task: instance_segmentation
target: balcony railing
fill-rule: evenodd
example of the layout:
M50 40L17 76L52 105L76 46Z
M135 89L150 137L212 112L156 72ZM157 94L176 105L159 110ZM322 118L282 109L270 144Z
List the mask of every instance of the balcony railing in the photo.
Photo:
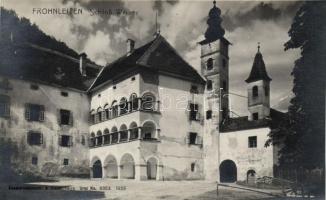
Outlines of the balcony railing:
M128 142L136 140L153 141L158 141L159 136L158 135L158 131L160 130L156 129L152 130L151 136L148 136L150 135L143 132L142 134L142 127L137 127L131 129L120 131L115 132L108 134L100 135L102 136L91 137L89 143L89 147L92 148L117 144L122 143Z
M159 113L160 111L160 101L146 101L140 98L118 105L114 105L111 107L99 112L95 113L91 113L90 118L91 123L94 124L109 120L128 114L138 111L150 112Z

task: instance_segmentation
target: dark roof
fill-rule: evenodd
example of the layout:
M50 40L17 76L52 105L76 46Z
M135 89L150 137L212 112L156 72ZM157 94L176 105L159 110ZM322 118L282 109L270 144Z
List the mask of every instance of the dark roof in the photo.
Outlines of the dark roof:
M82 76L79 70L79 58L74 58L70 56L66 56L58 55L59 52L37 46L26 43L17 44L2 40L0 50L0 75L12 78L26 80L51 85L65 87L85 91L88 89L98 74L100 67L88 62L87 58L86 76Z
M229 118L222 122L220 129L220 132L224 132L239 131L243 130L259 128L275 126L276 125L282 121L286 119L285 118L287 114L281 112L274 109L270 109L270 117L264 119L256 120L249 121L247 116L235 118Z
M259 80L264 80L271 81L272 79L268 76L265 65L262 54L258 51L255 56L254 61L249 77L245 80L247 83L252 82Z
M144 45L134 50L130 55L126 54L115 61L106 66L100 73L98 77L94 83L91 88L92 89L108 81L113 81L124 74L129 73L134 70L145 69L152 70L158 72L181 77L196 82L204 83L204 80L195 69L186 62L166 40L163 36L157 35L155 39Z

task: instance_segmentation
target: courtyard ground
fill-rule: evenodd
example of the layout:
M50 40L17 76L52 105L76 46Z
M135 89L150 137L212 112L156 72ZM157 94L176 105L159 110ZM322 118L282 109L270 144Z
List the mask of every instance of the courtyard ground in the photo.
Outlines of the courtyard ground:
M10 185L11 189L9 190L8 185L2 185L1 189L0 199L9 200L13 199L36 200L40 199L51 200L67 199L72 200L88 199L115 200L193 200L211 200L215 199L228 200L238 200L242 199L247 200L268 200L285 199L275 196L281 193L280 191L274 190L262 190L254 191L248 188L233 188L238 186L236 185L231 185L232 187L219 186L219 193L218 198L216 192L216 183L201 181L143 181L139 182L132 180L119 180L95 179L91 180L83 179L63 179L58 182L43 182L24 185L24 190L21 189L22 185ZM30 189L34 186L34 190Z

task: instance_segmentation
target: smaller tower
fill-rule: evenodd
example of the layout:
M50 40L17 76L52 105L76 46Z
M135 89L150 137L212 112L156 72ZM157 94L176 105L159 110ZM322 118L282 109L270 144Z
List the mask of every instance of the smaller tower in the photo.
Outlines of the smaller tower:
M263 58L263 57L260 51L260 45L258 42L258 50L255 56L254 61L249 77L245 81L249 84L247 85L248 95L248 101L249 119L250 121L255 120L264 119L270 115L270 82L272 79L268 76Z

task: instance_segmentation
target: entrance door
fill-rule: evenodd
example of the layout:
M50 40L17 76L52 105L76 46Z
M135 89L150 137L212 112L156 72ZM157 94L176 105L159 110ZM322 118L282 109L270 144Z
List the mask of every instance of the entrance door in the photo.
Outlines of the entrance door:
M229 182L229 183L237 181L237 170L236 166L234 162L230 160L226 160L222 162L220 166L220 181L223 182Z
M149 180L156 180L157 172L157 160L154 158L150 158L147 162L147 176Z
M93 178L102 178L102 167L101 162L100 160L96 160L98 161L94 162L93 167Z

